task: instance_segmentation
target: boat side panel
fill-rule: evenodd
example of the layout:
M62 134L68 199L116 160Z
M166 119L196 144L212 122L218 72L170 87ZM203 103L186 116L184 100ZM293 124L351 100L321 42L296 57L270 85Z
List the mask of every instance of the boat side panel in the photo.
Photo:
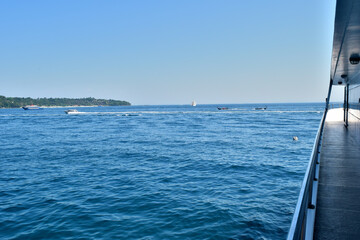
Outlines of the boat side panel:
M354 132L356 136L360 136L360 85L356 85L354 86L350 86L349 91L349 102L348 127L349 131L350 131ZM356 142L357 140L360 145L360 138L356 138Z

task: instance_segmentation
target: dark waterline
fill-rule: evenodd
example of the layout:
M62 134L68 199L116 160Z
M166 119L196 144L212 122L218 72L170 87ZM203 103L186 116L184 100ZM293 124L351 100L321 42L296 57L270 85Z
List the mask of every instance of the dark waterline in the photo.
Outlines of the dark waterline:
M246 105L222 105L218 107L230 107L225 111L218 111L217 105L181 106L146 106L79 108L77 110L92 113L83 115L66 115L63 108L45 109L41 111L25 111L21 109L0 109L0 130L1 134L0 155L1 166L0 185L0 239L253 239L282 239L286 237L319 122L322 116L323 104L309 103L305 104L267 104L267 111L253 111L260 104ZM292 141L292 136L298 136L299 142Z

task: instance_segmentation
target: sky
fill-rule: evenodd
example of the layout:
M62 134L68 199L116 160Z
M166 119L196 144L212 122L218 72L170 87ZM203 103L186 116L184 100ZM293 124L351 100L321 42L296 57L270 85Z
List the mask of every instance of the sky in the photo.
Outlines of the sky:
M309 102L323 102L327 93L330 74L330 65L336 0L252 0L180 0L176 1L162 0L60 0L24 0L0 1L0 95L11 97L89 97L126 100L135 105L145 105L190 104L193 99L199 104L234 103ZM334 101L342 95L341 87L335 90Z

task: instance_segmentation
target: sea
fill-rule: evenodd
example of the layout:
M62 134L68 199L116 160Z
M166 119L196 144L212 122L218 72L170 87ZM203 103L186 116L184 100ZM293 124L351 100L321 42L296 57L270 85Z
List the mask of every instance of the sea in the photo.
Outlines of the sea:
M222 239L285 239L289 228L324 107L322 103L290 103L286 104L228 104L191 106L187 105L96 107L74 107L82 114L74 115L65 115L66 108L45 108L41 110L0 109L0 239ZM255 108L267 106L267 110L255 110ZM298 136L298 141L293 141L294 136ZM228 110L217 110L224 106Z

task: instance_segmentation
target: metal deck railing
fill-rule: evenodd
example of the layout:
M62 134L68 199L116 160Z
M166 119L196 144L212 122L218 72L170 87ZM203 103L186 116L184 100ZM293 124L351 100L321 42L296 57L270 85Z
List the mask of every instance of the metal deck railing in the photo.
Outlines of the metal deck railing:
M344 108L344 103L329 103L328 109L329 107L329 109Z
M324 113L319 126L313 147L312 153L308 165L302 185L290 228L287 239L289 240L308 239L313 239L314 228L315 220L315 216L317 197L318 182L320 162L320 152L322 139L322 135L326 116L328 107L324 111Z

